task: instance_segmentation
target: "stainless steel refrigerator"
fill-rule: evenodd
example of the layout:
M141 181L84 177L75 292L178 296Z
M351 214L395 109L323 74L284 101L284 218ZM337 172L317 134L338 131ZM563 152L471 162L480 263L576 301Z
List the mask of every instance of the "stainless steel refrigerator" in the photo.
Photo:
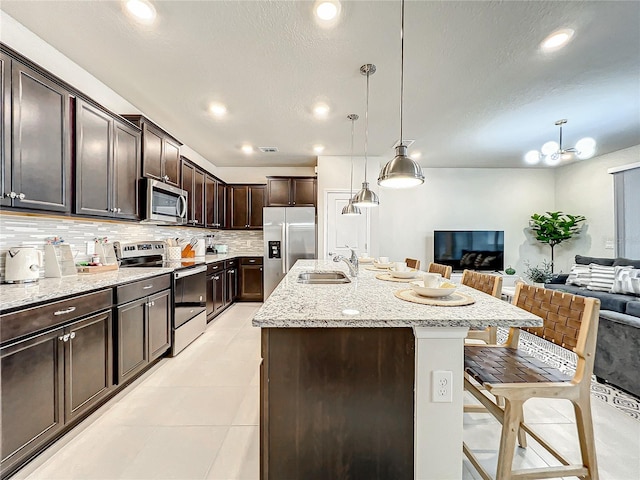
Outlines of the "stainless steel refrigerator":
M298 259L312 259L317 257L316 242L316 224L314 207L264 207L263 212L264 258L264 298L267 298Z

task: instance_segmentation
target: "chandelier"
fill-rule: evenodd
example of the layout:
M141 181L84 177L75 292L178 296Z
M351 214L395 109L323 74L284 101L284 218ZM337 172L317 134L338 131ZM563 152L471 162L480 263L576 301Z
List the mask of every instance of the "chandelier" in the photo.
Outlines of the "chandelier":
M533 150L526 153L524 159L527 164L534 165L538 163L542 160L547 166L555 166L559 164L563 161L580 160L591 158L595 154L596 142L593 138L587 137L583 138L576 142L575 147L564 148L562 134L563 125L567 124L567 119L562 119L555 122L555 126L559 126L559 142L551 141L547 142L542 146L540 151Z

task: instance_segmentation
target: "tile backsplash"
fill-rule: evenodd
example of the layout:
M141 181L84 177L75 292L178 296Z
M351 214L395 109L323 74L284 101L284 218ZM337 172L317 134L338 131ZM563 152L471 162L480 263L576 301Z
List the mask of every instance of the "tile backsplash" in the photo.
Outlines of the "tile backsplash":
M61 237L65 244L70 245L76 261L84 261L89 259L86 253L86 243L98 238L107 237L109 241L161 240L178 237L203 239L205 235L214 234L214 244L228 244L230 253L260 252L263 248L263 231L240 231L214 230L177 226L162 226L137 223L121 223L71 218L57 218L0 214L0 277L4 278L4 268L6 251L11 247L22 246L36 247L44 252L45 239L49 237ZM45 269L41 269L42 276Z

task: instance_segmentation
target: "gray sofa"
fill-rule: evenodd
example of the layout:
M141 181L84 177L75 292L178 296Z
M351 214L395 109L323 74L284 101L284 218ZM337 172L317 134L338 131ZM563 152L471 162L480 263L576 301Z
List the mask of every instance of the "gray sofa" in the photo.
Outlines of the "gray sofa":
M565 284L567 275L558 275L549 283L545 284L545 288L560 290L575 294L591 297L599 298L601 302L601 308L594 368L594 372L599 382L607 382L628 392L640 398L640 297L632 295L626 295L589 290L584 287ZM640 260L633 260L621 258L611 259L591 257L575 256L576 263L587 265L591 263L611 266L630 265L640 269Z

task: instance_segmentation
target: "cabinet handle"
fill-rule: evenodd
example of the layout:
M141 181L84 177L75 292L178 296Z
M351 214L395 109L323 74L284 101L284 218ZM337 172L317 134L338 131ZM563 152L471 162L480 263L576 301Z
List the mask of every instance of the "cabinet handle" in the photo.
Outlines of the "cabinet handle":
M262 271L263 269L261 266L259 270Z
M76 332L71 332L70 336L70 340L71 339L75 338L76 334Z
M256 260L254 259L250 259L249 262L251 263L255 263Z
M117 208L117 213L121 213L121 208Z
M18 193L18 197L20 200L24 200L26 196L24 193L20 193L19 195Z
M166 174L163 178L163 179L165 182L169 181L169 176L167 175Z
M155 306L155 301L152 301L151 304L151 306Z
M62 342L67 342L69 340L70 336L70 334L66 334L64 335L59 337L59 340L64 341Z
M72 312L76 310L76 307L72 306L64 310L60 310L55 312L54 313L55 316L67 314Z
M214 277L214 280L219 280L219 278L221 277L218 276Z
M295 205L296 204L294 200L293 205Z
M149 284L151 285L144 286L143 289L144 290L145 290L153 288L153 284Z

